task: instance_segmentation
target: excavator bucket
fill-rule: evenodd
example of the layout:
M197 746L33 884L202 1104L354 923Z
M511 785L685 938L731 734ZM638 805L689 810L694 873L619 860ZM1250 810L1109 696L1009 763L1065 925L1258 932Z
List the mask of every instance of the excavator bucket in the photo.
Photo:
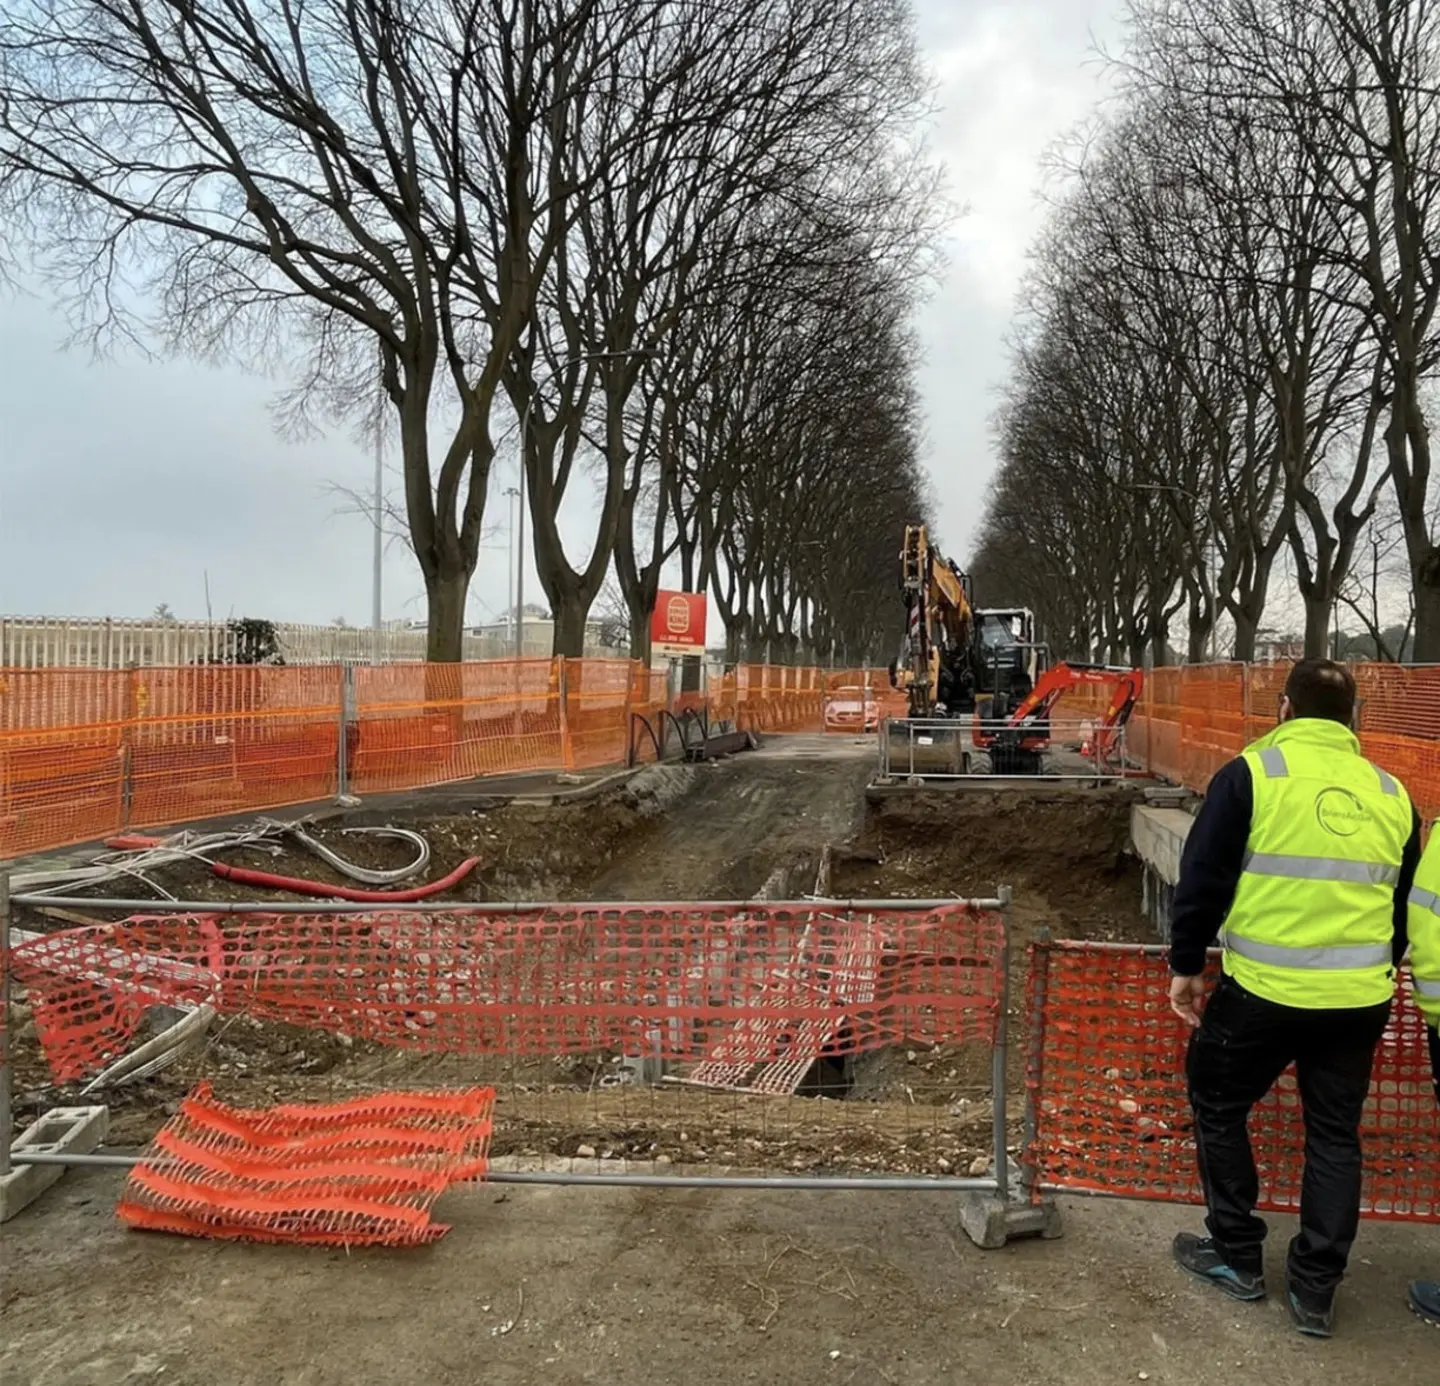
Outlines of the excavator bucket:
M951 721L902 719L885 721L882 729L887 751L886 761L889 775L902 781L914 778L968 775L972 773L973 759L968 725L958 720Z

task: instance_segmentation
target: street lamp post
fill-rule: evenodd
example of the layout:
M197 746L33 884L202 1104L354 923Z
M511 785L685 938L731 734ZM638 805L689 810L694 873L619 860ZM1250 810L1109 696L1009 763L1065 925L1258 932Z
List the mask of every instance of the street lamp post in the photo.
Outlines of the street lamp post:
M515 544L518 504L521 494L519 487L506 487L505 494L510 500L509 540L507 546L507 595L509 615L512 622L516 619L515 587L516 589Z

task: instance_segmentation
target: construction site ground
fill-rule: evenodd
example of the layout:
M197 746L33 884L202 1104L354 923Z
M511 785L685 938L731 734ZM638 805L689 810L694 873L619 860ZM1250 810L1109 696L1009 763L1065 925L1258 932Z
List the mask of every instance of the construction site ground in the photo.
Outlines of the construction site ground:
M1272 1384L1432 1379L1440 1337L1404 1315L1404 1280L1440 1266L1440 1241L1430 1229L1366 1224L1342 1310L1342 1338L1326 1346L1296 1340L1277 1304L1240 1308L1186 1281L1168 1262L1169 1237L1198 1220L1191 1209L1065 1199L1066 1238L981 1253L960 1233L953 1195L461 1187L445 1195L437 1212L454 1230L432 1249L365 1253L212 1244L121 1230L112 1216L122 1177L110 1171L73 1171L2 1232L0 1382L56 1386L159 1380L187 1383L691 1382L698 1365L716 1382L1222 1382L1264 1372ZM483 866L455 897L487 900L696 900L807 893L827 844L836 897L986 896L1010 884L1017 976L1010 1089L1019 1115L1024 944L1041 928L1065 937L1146 940L1136 864L1123 851L1132 786L986 788L865 802L875 749L869 738L774 737L758 752L713 765L659 767L573 803L460 794L365 809L317 831L348 856L380 863L393 848L338 836L341 826L379 819L421 829L432 843L431 877L476 854ZM325 1100L379 1087L495 1081L499 1095L495 1152L504 1161L627 1159L657 1168L962 1172L988 1148L988 1054L973 1047L887 1049L856 1063L845 1099L779 1098L611 1085L618 1054L494 1061L418 1058L347 1039L232 1019L187 1066L112 1094L112 1145L141 1145L199 1076L236 1101ZM22 1005L16 1045L19 1117L74 1095L51 1087ZM163 886L186 899L252 896L191 862L162 873ZM251 864L329 879L313 856L289 849ZM30 915L20 926L55 928L64 921Z

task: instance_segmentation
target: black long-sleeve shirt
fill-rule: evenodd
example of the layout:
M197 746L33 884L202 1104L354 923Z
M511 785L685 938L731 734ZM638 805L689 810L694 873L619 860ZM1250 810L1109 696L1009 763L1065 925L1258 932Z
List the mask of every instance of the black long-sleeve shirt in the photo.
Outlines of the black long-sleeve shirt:
M1232 903L1242 869L1253 814L1253 791L1249 764L1238 757L1221 768L1211 780L1203 805L1191 828L1182 855L1180 879L1174 892L1171 915L1171 969L1177 975L1194 976L1204 969L1206 949L1214 942ZM1404 852L1394 899L1394 960L1398 966L1408 946L1407 903L1420 855L1420 820L1413 812L1413 828Z

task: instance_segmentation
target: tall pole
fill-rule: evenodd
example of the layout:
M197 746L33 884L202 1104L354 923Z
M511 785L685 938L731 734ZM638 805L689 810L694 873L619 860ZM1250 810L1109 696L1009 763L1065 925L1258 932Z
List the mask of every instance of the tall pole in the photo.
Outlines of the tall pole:
M373 491L372 619L372 642L371 661L373 665L381 664L383 543L382 514L383 490L383 344L380 349L381 381L377 399Z
M507 614L513 624L515 617L515 540L518 502L520 495L519 488L511 486L506 488L505 494L509 499L509 526L507 548Z
M524 658L524 597L523 593L524 543L523 523L528 489L527 482L527 447L531 405L532 401L528 398L522 416L519 434L519 496L515 534L517 557L515 573L516 592L515 603L515 656L517 660Z

